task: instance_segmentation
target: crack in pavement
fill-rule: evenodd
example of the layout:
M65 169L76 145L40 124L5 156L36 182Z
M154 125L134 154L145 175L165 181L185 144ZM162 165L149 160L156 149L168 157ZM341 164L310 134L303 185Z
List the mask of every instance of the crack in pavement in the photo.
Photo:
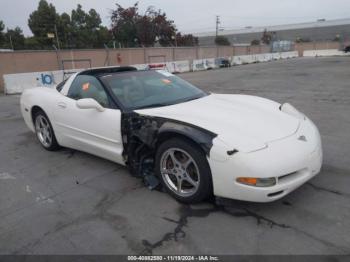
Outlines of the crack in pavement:
M90 214L82 215L67 222L63 223L58 222L54 229L48 231L38 238L20 247L15 251L11 254L20 254L24 250L31 250L42 243L43 239L48 236L60 232L69 227L76 226L92 221L96 220L100 220L105 222L113 228L113 230L122 232L127 226L127 222L123 216L117 215L109 213L108 211L112 206L123 198L130 193L141 188L145 188L143 184L138 186L134 186L130 188L126 188L123 192L117 194L110 194L108 193L103 196L94 207L92 212ZM130 248L136 252L142 249L142 246L136 241L131 238L127 237L122 237L127 243ZM69 240L71 245L75 244Z
M144 248L139 254L144 255L153 255L154 250L162 246L167 242L173 241L176 242L186 237L186 233L184 229L188 226L188 218L204 218L208 216L213 213L223 213L235 217L239 218L244 217L250 217L255 219L258 226L264 224L268 225L270 228L277 227L282 229L291 230L304 235L314 240L322 243L327 246L330 246L346 254L350 252L350 248L338 246L326 240L320 238L300 229L293 226L282 223L277 222L271 219L252 211L247 208L243 207L234 207L235 210L232 210L232 207L228 207L214 204L212 208L198 209L194 209L187 205L181 206L179 211L180 215L179 221L165 217L163 219L171 223L177 224L173 231L165 233L160 240L153 243L147 240L141 240Z
M340 192L335 190L329 189L319 186L316 185L312 183L309 182L305 184L313 188L314 190L326 192L341 196L349 196L348 194Z
M147 240L142 240L142 245L143 243L144 248L140 254L145 255L153 255L153 250L157 248L163 246L164 242L168 242L173 240L176 242L181 238L186 238L186 232L182 229L187 226L188 222L188 218L193 217L201 218L209 216L209 214L213 212L217 212L217 207L215 206L209 209L200 209L196 210L186 205L181 206L179 211L181 215L179 220L174 220L169 218L163 217L163 219L172 223L176 223L176 226L172 232L168 232L164 234L162 238L158 241L152 244Z
M271 228L275 226L282 228L290 228L290 226L276 222L270 219L258 214L251 211L245 208L242 208L237 211L232 212L223 206L215 205L211 208L201 209L192 209L190 206L184 205L180 207L180 220L174 220L169 218L163 217L163 219L172 223L176 223L176 226L172 232L168 232L164 234L162 238L154 243L152 243L147 240L142 240L142 244L144 245L144 249L140 254L153 254L153 250L157 248L162 246L166 242L173 241L177 242L178 240L186 237L186 233L184 229L188 224L188 218L194 217L197 218L204 218L208 216L212 213L220 212L236 217L252 217L256 219L258 225L262 224L262 222L266 222Z
M246 208L242 208L242 210L245 212L240 211L236 212L233 212L223 207L223 211L224 213L229 214L235 217L252 217L256 219L257 223L257 225L261 225L263 223L261 222L266 222L269 227L272 228L276 226L277 227L287 229L291 228L292 227L285 224L276 222L271 219L265 217L250 210Z
M0 216L0 219L2 219L9 216L28 208L31 208L36 205L41 203L43 201L47 201L50 197L50 199L54 199L56 197L66 193L76 188L76 187L75 183L74 186L70 187L67 189L57 193L55 193L46 197L42 199L38 202L34 202L31 204L27 205L23 207L18 208L8 213L4 214ZM102 173L102 174L87 180L80 184L80 186L89 183L90 181L101 177L117 171L123 168L124 167L119 167L112 170Z

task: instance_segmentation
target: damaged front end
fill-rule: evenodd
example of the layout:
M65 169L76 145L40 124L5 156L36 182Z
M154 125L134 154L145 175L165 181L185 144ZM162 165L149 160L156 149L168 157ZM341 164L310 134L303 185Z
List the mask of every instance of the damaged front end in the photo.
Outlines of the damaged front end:
M155 157L158 146L167 139L179 136L189 139L196 143L209 158L210 151L213 145L213 140L217 135L207 130L190 124L175 120L138 114L135 112L126 112L122 114L121 125L122 137L124 150L123 155L125 161L132 175L142 178L145 184L150 189L156 189L160 183L159 180L155 174Z

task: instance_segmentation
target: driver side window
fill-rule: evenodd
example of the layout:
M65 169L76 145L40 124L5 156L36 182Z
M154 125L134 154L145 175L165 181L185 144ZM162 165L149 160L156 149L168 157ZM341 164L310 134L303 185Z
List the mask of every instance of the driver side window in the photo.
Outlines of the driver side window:
M93 76L87 75L78 75L73 82L68 92L67 97L77 100L87 98L92 98L94 99L104 107L108 108L110 103L107 95L103 87L99 81Z

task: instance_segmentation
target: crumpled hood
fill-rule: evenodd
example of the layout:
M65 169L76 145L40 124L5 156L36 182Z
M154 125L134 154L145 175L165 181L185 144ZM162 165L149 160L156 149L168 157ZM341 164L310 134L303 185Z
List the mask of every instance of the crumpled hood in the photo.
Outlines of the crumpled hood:
M287 137L295 133L299 126L299 120L296 118L280 111L279 108L280 104L267 99L253 96L241 95L230 95L213 94L196 100L169 106L149 109L136 110L137 113L144 115L166 118L184 122L203 128L217 134L219 139L232 149L236 149L242 152L249 152L258 150L265 147L267 143Z

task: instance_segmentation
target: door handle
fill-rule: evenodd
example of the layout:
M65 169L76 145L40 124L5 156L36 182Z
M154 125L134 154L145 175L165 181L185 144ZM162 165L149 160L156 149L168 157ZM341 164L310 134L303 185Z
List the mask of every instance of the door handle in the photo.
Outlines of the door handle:
M59 101L58 106L62 108L66 108L67 107L66 103L62 102L60 102Z

